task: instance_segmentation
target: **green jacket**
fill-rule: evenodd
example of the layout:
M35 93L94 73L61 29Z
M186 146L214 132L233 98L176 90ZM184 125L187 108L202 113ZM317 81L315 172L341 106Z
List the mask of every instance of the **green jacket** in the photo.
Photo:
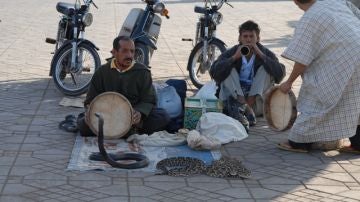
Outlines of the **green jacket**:
M133 67L129 70L125 72L120 72L116 69L111 69L111 61L106 64L102 65L95 73L91 81L90 85L84 104L86 106L98 95L102 93L111 91L120 93L128 99L134 109L140 112L143 116L147 117L152 109L156 103L156 97L154 89L152 85L152 81L151 74L150 70L145 66L139 63L135 63Z

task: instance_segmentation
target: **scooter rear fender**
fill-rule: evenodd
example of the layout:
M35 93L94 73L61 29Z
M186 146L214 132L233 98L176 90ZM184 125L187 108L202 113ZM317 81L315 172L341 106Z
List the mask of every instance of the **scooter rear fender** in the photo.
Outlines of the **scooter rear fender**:
M149 46L151 49L156 50L157 50L157 48L155 44L153 42L148 36L144 35L143 35L139 37L134 37L134 39L133 39L135 43L143 43L145 45Z

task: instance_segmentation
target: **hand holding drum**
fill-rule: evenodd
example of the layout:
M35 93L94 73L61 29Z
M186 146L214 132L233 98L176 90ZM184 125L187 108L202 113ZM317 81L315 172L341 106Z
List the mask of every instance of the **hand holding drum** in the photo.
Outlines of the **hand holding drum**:
M141 113L135 110L133 110L133 125L139 124L141 120L142 115L141 114Z

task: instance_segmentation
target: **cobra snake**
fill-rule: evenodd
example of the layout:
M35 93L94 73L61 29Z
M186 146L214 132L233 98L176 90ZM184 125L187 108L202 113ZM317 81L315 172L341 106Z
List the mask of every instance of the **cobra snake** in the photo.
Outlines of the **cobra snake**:
M232 158L226 157L222 157L218 160L213 161L213 162L210 166L206 166L204 162L198 159L189 157L174 157L168 158L162 160L157 163L156 168L163 173L157 173L161 175L178 176L188 176L198 174L205 174L209 176L221 178L251 178L251 171L243 166L239 160Z
M100 153L100 157L113 167L127 169L133 169L142 168L148 166L149 162L149 159L145 156L141 154L135 153L127 153L116 155L115 154L109 155L105 149L104 144L104 137L103 130L104 120L101 114L95 113L95 115L99 120L98 124L99 128L98 137L98 146ZM131 160L135 161L134 163L126 164L118 162L116 162L120 160ZM97 156L95 155L97 154L93 155L91 156Z

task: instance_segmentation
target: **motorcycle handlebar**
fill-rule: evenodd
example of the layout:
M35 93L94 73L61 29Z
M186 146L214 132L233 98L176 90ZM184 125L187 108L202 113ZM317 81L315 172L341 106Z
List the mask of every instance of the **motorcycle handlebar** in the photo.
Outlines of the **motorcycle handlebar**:
M217 4L213 5L211 4L211 0L206 0L205 0L206 4L205 2L205 7L207 7L207 5L208 1L210 1L210 5L215 6L216 6L216 9L219 10L220 10L224 3L228 5L233 8L233 6L227 2L229 1L227 0L220 0L218 4L216 5Z
M93 2L95 1L91 1L91 2L96 9L98 9L98 6Z
M93 0L83 0L84 4L88 6L91 4L93 4L93 5L97 10L98 8L98 7L94 2Z

